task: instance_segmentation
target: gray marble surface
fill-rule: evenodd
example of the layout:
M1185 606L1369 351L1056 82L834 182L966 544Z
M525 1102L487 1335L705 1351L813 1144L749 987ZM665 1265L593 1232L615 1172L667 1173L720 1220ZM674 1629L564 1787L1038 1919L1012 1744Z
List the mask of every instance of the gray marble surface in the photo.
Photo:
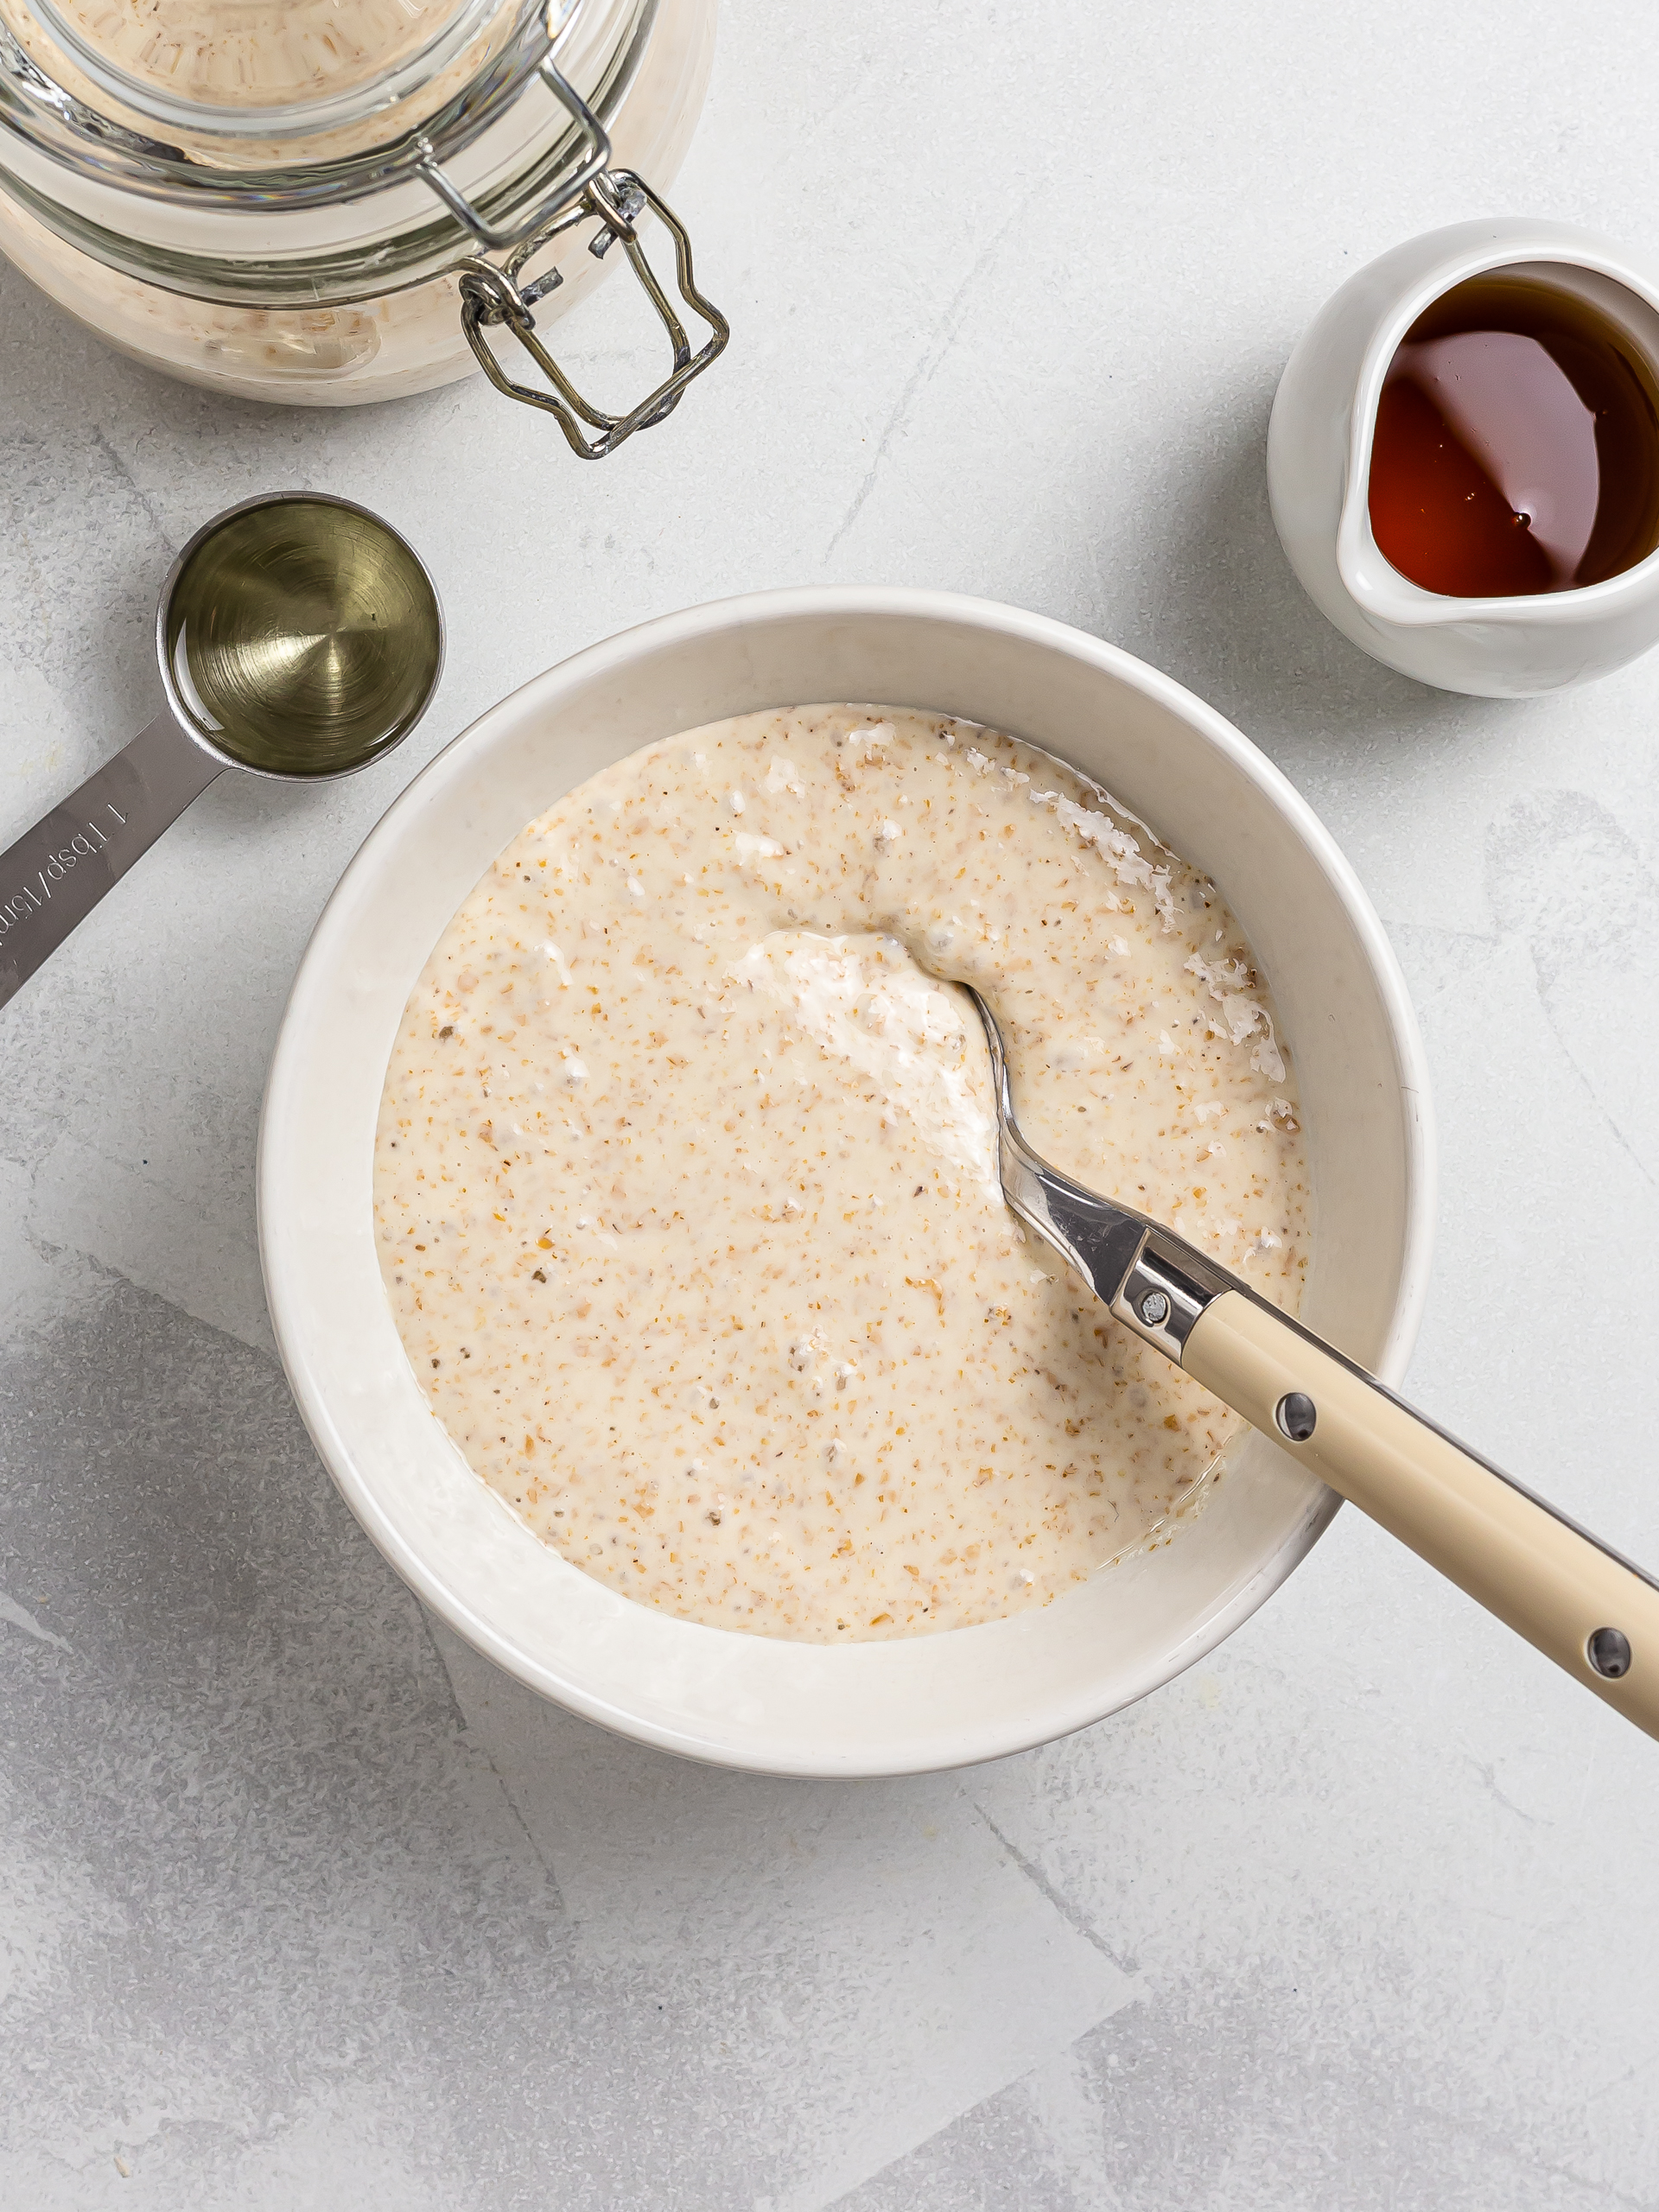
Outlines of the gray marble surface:
M1300 327L1346 273L1405 234L1479 213L1525 212L1588 222L1659 257L1659 16L1630 0L1586 12L1516 0L1408 0L1371 12L1296 0L1161 8L728 4L711 108L678 192L734 345L674 422L596 469L476 385L372 412L291 413L221 403L140 372L0 275L2 842L149 717L150 598L175 548L216 506L276 483L334 489L385 510L429 556L451 614L452 658L436 710L404 755L338 790L217 785L5 1016L0 1086L0 2202L36 2208L703 2208L1193 2212L1591 2212L1659 2206L1659 1753L1348 1511L1280 1597L1209 1661L1146 1704L1064 1744L960 1776L851 1786L772 1783L681 1767L545 1708L434 1628L345 1513L306 1443L274 1358L258 1285L251 1183L261 1078L289 980L321 903L361 836L420 762L503 691L586 641L682 603L780 582L867 579L955 587L1043 609L1122 643L1217 702L1295 779L1352 855L1401 953L1437 1081L1445 1182L1433 1292L1410 1383L1427 1405L1639 1556L1659 1560L1653 1343L1659 1323L1659 657L1580 695L1513 706L1438 696L1370 664L1321 623L1288 575L1267 517L1262 449L1274 378ZM589 372L618 391L642 369L632 322L604 297L565 327Z

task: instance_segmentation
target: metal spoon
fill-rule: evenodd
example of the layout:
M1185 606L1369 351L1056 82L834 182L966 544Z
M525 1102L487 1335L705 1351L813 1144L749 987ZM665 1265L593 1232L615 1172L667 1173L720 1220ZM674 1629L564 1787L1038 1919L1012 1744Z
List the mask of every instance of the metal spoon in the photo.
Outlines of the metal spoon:
M0 855L0 1006L10 1001L120 877L218 775L228 767L279 780L315 780L356 772L400 743L423 716L442 672L444 629L437 595L425 568L401 536L368 510L327 494L296 492L265 495L226 510L199 531L181 552L159 594L156 641L167 707L125 748Z
M1380 1382L1166 1226L1084 1188L1043 1160L1022 1137L1014 1114L1003 1040L995 1018L977 989L954 978L974 1001L988 1039L999 1130L999 1174L1009 1209L1068 1263L1116 1318L1652 1737L1659 1737L1659 1582L1409 1407Z

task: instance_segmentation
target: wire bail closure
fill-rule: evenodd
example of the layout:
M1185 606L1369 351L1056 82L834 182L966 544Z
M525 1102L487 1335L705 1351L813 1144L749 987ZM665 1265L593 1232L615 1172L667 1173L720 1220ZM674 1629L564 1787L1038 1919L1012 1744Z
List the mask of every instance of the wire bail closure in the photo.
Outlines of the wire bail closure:
M281 216L347 205L419 180L473 241L475 251L432 273L460 276L461 326L474 356L499 391L553 415L578 456L601 459L635 431L664 421L690 383L721 354L729 340L729 323L696 286L690 238L677 216L640 176L610 166L613 148L604 124L555 65L552 50L573 15L578 0L548 0L524 9L518 28L486 76L457 92L427 123L357 156L251 171L204 164L182 149L127 129L57 85L0 22L0 134L13 133L51 162L66 162L78 175L168 205ZM601 259L619 241L671 343L671 372L629 412L615 416L593 406L574 388L536 333L534 306L563 282L557 268L522 286L518 279L531 257L565 231L589 219L598 225L588 250ZM491 130L538 75L577 126L577 163L529 213L501 224L486 216L443 166ZM679 299L707 325L709 335L695 354L677 308L645 256L636 226L646 212L656 215L673 240ZM483 334L505 326L546 381L546 390L513 379ZM641 16L649 24L658 0L641 0Z
M477 254L461 264L461 323L471 349L493 385L504 395L554 415L573 451L584 459L604 458L637 429L654 427L673 412L687 386L723 352L730 335L728 321L696 286L690 236L671 207L634 172L610 168L611 144L605 126L548 57L540 63L539 75L570 113L588 143L579 167L528 219L505 229L489 223L447 175L428 145L423 145L417 170L429 188L485 249L506 253L499 265ZM529 262L556 237L591 219L601 225L588 250L600 259L619 241L671 340L673 365L670 374L643 400L622 416L597 409L579 392L537 334L533 308L564 281L556 268L521 287L518 278ZM636 224L647 209L658 218L672 238L680 299L708 325L710 335L695 354L679 315L645 253ZM504 326L530 357L550 388L540 389L512 378L484 332Z

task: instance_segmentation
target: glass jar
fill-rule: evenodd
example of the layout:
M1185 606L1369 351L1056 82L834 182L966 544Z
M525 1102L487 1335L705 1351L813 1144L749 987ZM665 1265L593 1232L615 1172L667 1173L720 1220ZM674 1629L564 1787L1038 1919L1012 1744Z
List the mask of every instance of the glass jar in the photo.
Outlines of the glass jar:
M40 289L110 343L150 365L209 389L288 404L340 405L414 394L483 367L500 390L552 413L576 452L595 457L672 411L687 384L724 348L728 325L696 288L686 232L658 194L676 175L700 112L712 57L715 0L0 0L0 249ZM543 341L545 324L626 258L666 329L673 365L652 392L620 416L589 404L564 376ZM658 276L639 233L648 213L666 229L675 254L672 284ZM694 352L672 290L709 334Z

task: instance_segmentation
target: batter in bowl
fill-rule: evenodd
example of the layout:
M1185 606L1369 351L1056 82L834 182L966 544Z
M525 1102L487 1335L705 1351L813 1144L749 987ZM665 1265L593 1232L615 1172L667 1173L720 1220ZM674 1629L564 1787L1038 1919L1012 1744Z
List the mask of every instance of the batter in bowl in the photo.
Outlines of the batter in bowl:
M1293 1078L1261 979L1218 893L1077 773L1011 739L938 715L846 704L754 714L650 746L571 792L513 841L453 920L410 997L390 1064L378 1131L375 1199L384 1278L404 1345L435 1413L478 1473L570 1561L640 1602L712 1625L823 1643L886 1638L981 1623L1052 1599L1125 1552L1167 1538L1241 1423L1054 1273L1001 1202L983 1040L970 1006L911 955L974 980L1001 1016L1024 1130L1054 1164L1178 1228L1294 1313L1306 1270L1307 1190Z

